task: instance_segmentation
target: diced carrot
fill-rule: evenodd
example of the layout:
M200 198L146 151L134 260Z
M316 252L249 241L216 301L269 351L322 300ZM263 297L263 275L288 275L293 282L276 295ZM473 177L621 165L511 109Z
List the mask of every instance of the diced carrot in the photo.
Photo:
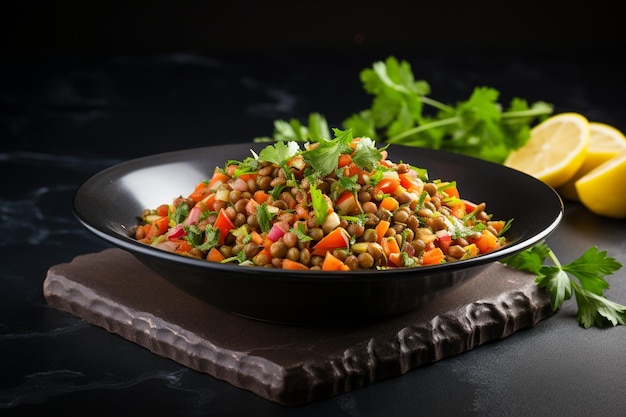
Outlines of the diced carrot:
M451 183L447 182L443 182L439 184L438 183L438 188L444 193L453 198L460 198L460 195L456 185L452 185Z
M146 225L144 229L146 239L151 240L155 237L164 234L168 229L168 217L161 217L151 223Z
M208 183L204 181L197 184L194 190L188 197L189 198L196 202L200 201L204 198L210 193L210 189Z
M428 250L424 252L421 258L421 265L433 265L441 263L445 256L443 252L440 248L436 247L435 248Z
M274 241L267 237L264 237L263 241L261 245L263 247L269 249L274 242Z
M255 179L259 176L258 175L257 173L245 173L240 175L237 177L245 181L249 181L251 179Z
M271 195L262 190L258 190L253 194L253 198L258 204L262 204L268 200L270 196Z
M169 220L167 216L167 215L161 217L152 223L156 226L156 234L154 235L158 236L163 234L167 232L168 228Z
M264 247L261 251L256 254L252 260L256 265L260 265L261 266L265 265L272 260L272 256L269 247Z
M335 249L342 248L348 248L350 239L349 233L342 227L337 227L324 237L316 243L311 252L312 256L313 255L323 256L327 251L331 251Z
M216 248L218 247L212 247L209 251L207 255L206 260L211 262L215 262L219 263L225 259L224 255Z
M383 208L393 212L399 207L399 202L394 197L388 196L383 198L379 205L379 208Z
M213 211L214 209L214 204L216 200L216 194L212 192L211 192L207 194L206 194L204 198L198 202L198 204L202 203L204 205L205 209L209 211Z
M220 184L228 182L229 178L228 175L224 174L223 172L219 171L216 170L213 175L207 186L208 190L215 190Z
M322 270L327 271L350 271L349 267L343 263L340 259L332 255L330 251L327 251L322 264Z
M451 213L451 215L459 219L463 218L465 216L466 212L466 207L465 203L461 202L460 203L454 204L450 207Z
M305 265L299 262L291 260L292 259L286 258L282 260L282 267L283 269L296 270L307 270L310 268Z
M480 253L486 253L490 252L494 250L499 246L499 242L497 237L487 229L483 229L478 237L473 239L473 243L479 248Z
M251 241L255 243L260 246L262 246L265 238L259 233L255 230L254 230L250 233L251 237Z
M403 266L402 257L402 253L398 252L394 252L396 253L391 253L388 257L389 263L393 264L391 266L401 267Z
M378 224L376 225L375 229L377 236L377 242L380 243L383 239L387 232L390 226L390 222L386 220L380 220Z
M499 233L501 232L504 227L506 223L504 220L496 220L492 221L488 221L487 224L487 225L492 227Z
M473 257L478 255L478 249L474 242L470 244L463 247L463 248L466 252L466 257Z
M192 249L192 245L187 241L183 239L184 240L181 240L179 245L178 247L178 251L183 252L188 252Z
M386 256L388 257L393 253L400 253L400 248L397 241L395 237L388 237L381 240L381 245Z

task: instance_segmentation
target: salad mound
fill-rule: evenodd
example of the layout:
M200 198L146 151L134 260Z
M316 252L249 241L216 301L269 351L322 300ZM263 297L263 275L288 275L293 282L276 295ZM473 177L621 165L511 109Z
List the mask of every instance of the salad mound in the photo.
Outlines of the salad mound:
M303 150L298 142L278 141L241 161L228 160L223 167L216 167L211 178L200 182L186 197L181 195L155 208L146 208L141 215L141 221L130 233L138 241L170 252L214 262L298 270L320 270L346 271L427 266L466 259L496 250L506 244L504 233L511 222L493 219L483 202L477 204L461 197L455 181L429 180L427 171L406 163L395 163L388 159L387 147L378 148L371 138L353 138L350 130L334 129L335 139L303 144Z

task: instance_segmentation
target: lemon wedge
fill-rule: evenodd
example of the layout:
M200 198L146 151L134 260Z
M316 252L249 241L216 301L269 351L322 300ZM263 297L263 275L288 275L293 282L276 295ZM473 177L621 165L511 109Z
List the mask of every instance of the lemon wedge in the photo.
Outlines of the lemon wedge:
M576 190L582 204L594 213L602 216L620 219L626 218L626 151L625 151L596 167L575 182Z
M596 167L614 157L618 154L626 150L626 136L619 130L614 127L607 124L596 122L589 122L589 129L590 135L586 154L583 164L570 180L557 189L557 190L562 197L575 201L580 201L575 186L576 181Z
M577 113L570 112L553 115L531 129L530 136L525 145L511 152L503 164L533 176L551 186L556 188L566 183L578 170L583 164L589 139L589 123L587 118Z

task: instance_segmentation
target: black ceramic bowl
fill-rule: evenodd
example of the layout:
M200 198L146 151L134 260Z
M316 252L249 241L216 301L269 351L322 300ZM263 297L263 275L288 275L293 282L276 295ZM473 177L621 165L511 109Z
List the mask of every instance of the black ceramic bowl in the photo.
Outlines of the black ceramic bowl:
M173 197L189 194L198 182L210 178L216 165L222 167L228 159L241 160L251 155L250 150L260 151L265 144L249 143L191 149L155 155L128 161L99 172L81 185L74 195L73 209L78 220L91 231L108 242L130 252L164 277L190 293L222 309L240 315L267 321L298 324L368 321L414 310L446 290L472 278L494 262L535 245L556 229L563 215L562 201L553 189L530 176L497 164L456 154L425 149L397 146L389 146L389 159L428 169L430 179L455 180L463 197L476 202L487 202L487 212L502 220L515 219L506 235L509 244L497 251L466 260L439 265L379 271L372 270L348 272L294 271L213 263L170 253L139 243L129 236L130 229L137 224L142 210L171 202Z

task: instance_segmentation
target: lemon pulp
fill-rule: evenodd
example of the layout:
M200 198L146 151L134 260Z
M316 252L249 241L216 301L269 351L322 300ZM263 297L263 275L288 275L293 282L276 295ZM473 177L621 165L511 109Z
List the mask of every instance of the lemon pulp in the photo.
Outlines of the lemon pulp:
M583 164L589 140L589 122L585 117L577 113L561 113L550 117L531 129L530 137L524 146L510 153L503 165L519 170L535 177L556 189L570 180Z
M557 190L562 197L575 201L580 201L576 188L575 182L593 169L626 150L626 136L620 131L614 127L603 123L595 122L590 122L589 127L590 135L587 149L583 163L571 179L557 189Z
M588 209L596 214L617 219L622 219L626 218L626 151L595 168L575 182L575 186L580 200Z

